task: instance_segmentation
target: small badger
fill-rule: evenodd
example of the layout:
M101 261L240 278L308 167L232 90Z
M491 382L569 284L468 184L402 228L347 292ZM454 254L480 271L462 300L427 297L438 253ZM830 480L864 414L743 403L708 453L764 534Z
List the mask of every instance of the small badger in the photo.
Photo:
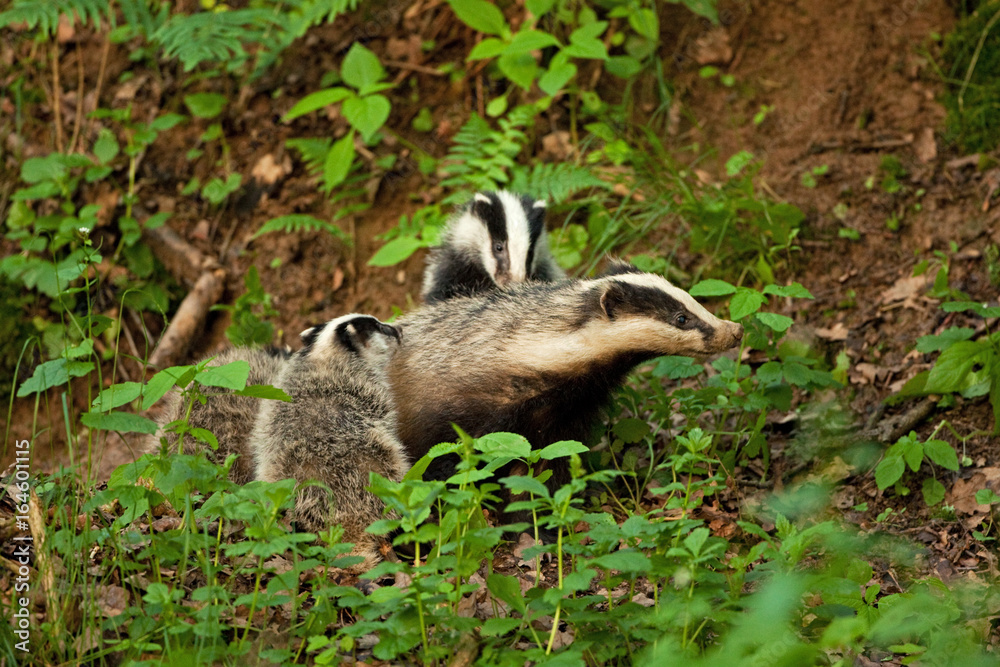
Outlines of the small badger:
M442 244L429 253L421 294L426 303L434 303L454 297L475 294L492 288L526 281L553 282L566 277L549 252L545 224L546 202L504 191L479 193L449 221L443 235Z
M398 434L411 460L416 460L437 443L454 440L453 422L475 436L497 431L518 432L539 448L563 439L584 440L603 406L635 365L660 355L707 356L736 346L743 335L742 325L716 318L689 295L658 275L643 273L626 262L616 262L601 278L553 283L525 283L471 297L453 299L419 309L400 321L405 343L389 363L389 379L398 413ZM442 478L451 473L452 462L437 458L425 476Z
M351 314L332 320L325 325L306 330L302 335L304 347L294 354L278 375L277 382L293 399L291 403L269 401L261 406L250 442L257 464L257 479L268 481L292 478L301 483L314 480L326 486L302 486L298 492L294 514L297 525L311 532L321 532L335 522L344 526L344 541L356 545L351 554L365 557L357 571L368 570L380 560L379 541L364 530L383 515L384 503L367 489L370 470L398 482L409 468L407 457L396 436L396 416L386 382L385 365L399 347L399 329L367 315Z
M203 449L209 460L221 464L230 453L239 455L230 470L230 479L242 485L254 479L256 466L249 447L249 437L262 401L256 398L221 393L209 396L206 403L194 402L188 419L189 427L207 429L217 437L218 449L214 450L189 434L184 437L183 453L190 454ZM237 361L247 361L250 367L247 385L265 384L273 386L279 373L292 354L289 349L236 347L225 350L210 362L210 366L220 366ZM159 451L161 438L166 440L168 447L176 447L177 434L164 432L162 427L171 422L183 418L186 407L179 391L173 390L164 397L165 406L159 418L161 429L147 441L146 452Z

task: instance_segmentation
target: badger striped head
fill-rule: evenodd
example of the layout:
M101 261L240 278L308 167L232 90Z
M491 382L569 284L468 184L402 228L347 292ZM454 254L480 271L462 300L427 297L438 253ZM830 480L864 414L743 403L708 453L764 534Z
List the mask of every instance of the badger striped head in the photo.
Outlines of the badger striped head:
M539 238L544 235L546 202L526 196L518 196L506 191L478 193L452 226L450 232L450 242L478 259L496 284L501 286L525 281L534 265Z
M601 319L614 325L607 328L619 337L619 345L631 346L635 349L648 349L657 353L698 357L719 353L736 346L743 337L743 326L737 323L717 318L685 291L675 286L659 275L641 272L632 265L622 262L614 262L603 276L595 281L597 288L590 293L599 303L597 310Z
M304 345L300 353L319 358L331 356L345 351L364 356L376 351L383 351L400 342L401 336L399 327L384 323L370 315L352 313L331 320L325 324L306 329L300 335Z

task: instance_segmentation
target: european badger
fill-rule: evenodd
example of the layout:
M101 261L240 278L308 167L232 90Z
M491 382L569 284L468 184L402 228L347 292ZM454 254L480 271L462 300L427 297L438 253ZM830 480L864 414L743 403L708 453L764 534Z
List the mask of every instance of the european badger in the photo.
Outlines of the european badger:
M531 280L543 282L552 282L566 277L549 252L545 227L545 202L505 191L479 193L449 221L443 234L442 244L430 252L424 274L422 297L426 303L434 303L457 296L467 296L500 286Z
M261 404L261 399L222 393L208 396L206 403L194 402L188 420L189 426L208 430L214 434L219 444L215 450L186 433L182 453L190 454L204 449L208 459L221 464L230 453L239 455L230 470L230 479L242 485L254 479L256 466L249 447L249 439L253 424ZM248 385L264 384L273 385L280 371L291 355L290 350L271 347L264 349L244 347L227 348L210 362L210 366L220 366L239 360L249 362ZM162 428L147 441L146 452L159 451L161 439L165 439L169 447L176 447L177 434L164 432L162 427L171 422L183 418L186 407L179 390L173 390L164 397L165 405L159 419Z
M301 483L314 480L326 486L300 486L293 515L299 528L319 533L335 522L344 526L344 541L355 544L352 554L366 558L357 568L358 572L369 569L380 560L378 539L364 531L371 523L383 516L384 503L367 490L370 470L398 482L409 468L406 453L396 437L396 417L385 379L385 365L399 346L399 328L383 323L371 316L352 313L303 332L304 347L295 353L278 375L277 382L294 400L290 403L269 401L261 407L250 442L257 464L257 479L268 481L292 478Z
M626 262L616 262L602 278L551 283L525 283L473 297L454 299L419 309L399 321L405 342L389 364L389 379L398 413L398 434L411 460L418 460L436 443L455 440L452 422L476 437L495 431L518 432L539 448L564 439L584 440L604 404L634 366L659 355L707 356L736 346L743 335L742 325L716 318L689 295L658 275L643 273ZM453 472L454 460L436 459L425 476L443 479ZM564 481L565 471L554 470L553 484Z

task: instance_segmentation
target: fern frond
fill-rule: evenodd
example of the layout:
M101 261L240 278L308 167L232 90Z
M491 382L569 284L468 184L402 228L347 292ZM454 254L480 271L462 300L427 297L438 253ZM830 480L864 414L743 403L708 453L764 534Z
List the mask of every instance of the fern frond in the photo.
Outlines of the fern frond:
M329 233L346 243L350 243L350 238L345 232L335 225L306 214L290 214L269 220L250 238L255 239L265 234L277 231L282 231L288 234L292 233L322 231Z
M595 176L589 169L570 163L551 163L547 164L537 164L531 169L526 168L515 169L510 187L516 192L528 194L536 198L545 199L551 203L560 203L567 200L578 192L592 188L610 189L612 185Z
M259 42L266 30L277 22L280 16L271 11L259 9L235 9L223 12L203 12L190 15L176 14L154 32L151 38L162 46L166 56L178 58L182 63L185 71L190 71L205 61L225 62L229 72L237 69L249 58L242 44L249 42Z
M299 152L308 172L313 176L317 176L321 175L324 167L324 162L332 144L332 139L328 138L295 138L286 140L286 146Z
M53 36L58 25L60 15L69 16L74 21L78 19L84 24L90 23L97 26L106 15L111 4L103 0L14 0L10 8L0 13L0 29L16 23L25 23L31 31L38 27L49 37Z
M536 111L532 106L525 105L516 108L498 122L500 129L496 130L474 113L453 138L454 146L443 162L442 172L448 177L441 182L443 186L463 189L494 190L506 185L510 180L510 173L516 164L515 158L520 154L528 139L524 130L533 124ZM457 203L462 194L457 193L444 199L445 204Z

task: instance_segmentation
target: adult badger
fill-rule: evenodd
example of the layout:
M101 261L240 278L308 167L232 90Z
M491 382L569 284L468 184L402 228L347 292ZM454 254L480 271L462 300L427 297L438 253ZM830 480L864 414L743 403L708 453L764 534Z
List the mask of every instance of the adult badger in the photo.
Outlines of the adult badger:
M184 438L183 454L204 450L208 459L221 464L230 453L238 455L230 470L229 479L241 485L254 479L256 465L249 447L249 435L261 404L273 402L229 393L210 394L205 403L195 401L188 416L189 427L206 429L215 435L219 447L214 450L187 433ZM210 362L210 366L220 366L237 361L246 361L250 366L247 385L273 385L279 373L292 354L289 349L269 348L232 347L223 351ZM164 397L165 404L158 420L161 426L157 433L146 440L145 451L158 452L163 439L169 448L176 447L177 435L163 430L164 425L183 418L186 407L179 391L175 389Z
M395 414L386 382L385 364L399 348L399 329L367 315L350 314L302 332L304 347L295 353L280 372L275 382L291 396L292 403L269 401L262 405L249 442L257 464L256 479L271 481L292 478L301 483L316 481L325 486L305 485L298 489L294 517L299 527L317 533L338 522L344 529L344 541L356 545L351 553L365 558L356 571L368 570L380 560L379 539L364 530L383 515L384 503L367 489L371 470L398 482L410 467L404 450L397 439Z
M736 346L743 335L742 325L716 318L684 291L657 275L644 273L627 263L617 262L601 278L550 283L526 283L472 297L453 299L417 310L399 321L405 342L389 364L389 380L398 413L398 434L412 461L424 455L436 443L454 440L453 422L475 436L497 431L519 432L538 448L565 439L583 440L611 394L635 365L660 355L707 356ZM438 458L425 475L442 478L450 474L455 461Z
M546 202L504 191L479 193L449 221L443 233L441 245L433 249L428 256L421 293L425 303L434 303L458 296L468 296L502 286L528 280L550 282L562 279L565 275L552 257L548 247L545 225Z

